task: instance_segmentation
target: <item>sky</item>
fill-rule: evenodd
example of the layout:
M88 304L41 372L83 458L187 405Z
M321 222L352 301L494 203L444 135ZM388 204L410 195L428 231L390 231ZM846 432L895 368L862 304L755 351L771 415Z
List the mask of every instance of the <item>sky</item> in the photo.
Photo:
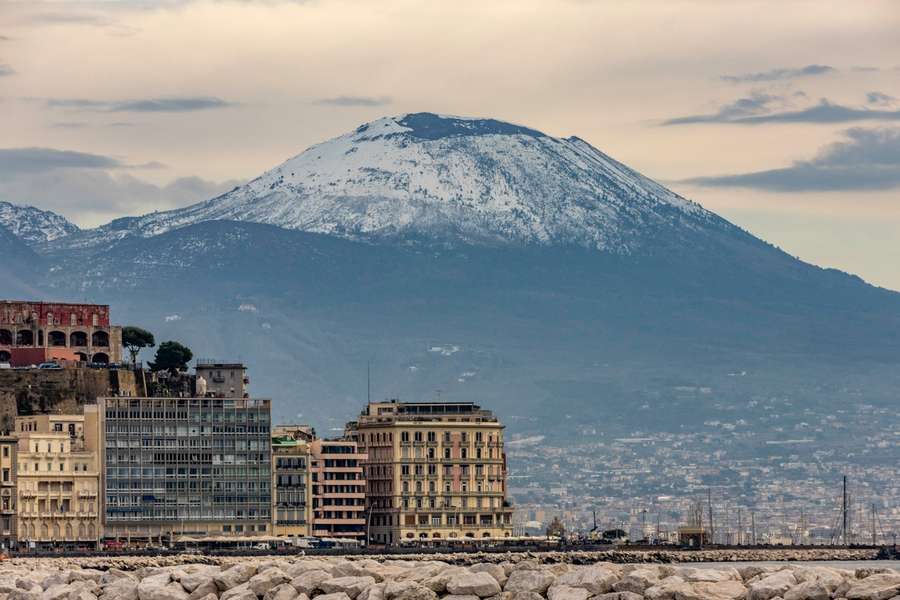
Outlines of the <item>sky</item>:
M432 2L389 0L11 2L0 0L0 199L56 211L85 228L119 217L178 207L212 197L258 175L304 149L382 116L422 111L495 118L522 124L556 136L578 135L610 155L803 260L856 273L874 284L900 290L900 15L900 3L891 1L684 1L516 0Z

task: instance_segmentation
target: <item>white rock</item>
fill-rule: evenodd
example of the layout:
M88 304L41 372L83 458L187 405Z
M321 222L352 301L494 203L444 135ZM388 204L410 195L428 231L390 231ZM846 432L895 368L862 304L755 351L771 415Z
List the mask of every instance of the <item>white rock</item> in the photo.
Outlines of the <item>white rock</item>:
M499 583L501 587L505 585L508 577L503 567L497 564L489 563L479 563L468 568L472 572L487 572Z
M290 579L282 570L276 567L275 566L258 573L249 579L248 584L250 589L258 596L262 596L271 589L286 582Z
M599 563L591 566L576 569L568 572L558 577L555 582L555 585L566 585L584 588L592 592L592 594L602 594L611 591L613 585L619 578L621 571L619 567L612 565Z
M213 575L213 578L219 590L222 591L228 590L247 582L252 576L256 574L257 568L255 564L250 562L236 564L229 568Z
M791 571L784 569L784 570L769 574L762 578L750 584L750 589L747 593L747 600L769 600L776 597L783 597L786 592L797 584L797 579Z
M888 600L900 594L900 573L893 572L891 573L880 573L871 575L865 578L850 582L850 587L844 596L849 600Z
M590 591L584 588L578 587L573 587L566 585L553 585L548 589L547 596L549 600L586 600L592 595Z
M343 592L352 600L368 587L375 584L374 578L367 576L361 577L350 576L346 577L338 577L322 581L317 587L327 595Z
M318 589L319 584L331 578L328 572L320 570L314 570L305 572L290 581L291 585L301 593L310 596Z
M304 595L299 595L295 588L288 583L282 583L268 590L265 594L263 600L310 600Z
M455 595L476 595L481 598L485 598L501 593L501 588L498 582L489 574L485 572L464 572L454 575L447 583L447 591Z
M544 594L556 578L553 575L541 570L532 570L518 569L511 572L503 589L508 592L531 592L540 594Z

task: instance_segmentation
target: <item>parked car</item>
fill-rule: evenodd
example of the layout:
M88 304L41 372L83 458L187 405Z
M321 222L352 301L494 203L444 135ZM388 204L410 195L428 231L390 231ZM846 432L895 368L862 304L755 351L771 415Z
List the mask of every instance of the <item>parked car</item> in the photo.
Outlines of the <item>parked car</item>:
M38 364L38 369L62 369L62 368L58 363L54 362L46 362L39 365Z
M12 368L10 363L6 362L2 362L1 364L0 362L0 369L10 369Z

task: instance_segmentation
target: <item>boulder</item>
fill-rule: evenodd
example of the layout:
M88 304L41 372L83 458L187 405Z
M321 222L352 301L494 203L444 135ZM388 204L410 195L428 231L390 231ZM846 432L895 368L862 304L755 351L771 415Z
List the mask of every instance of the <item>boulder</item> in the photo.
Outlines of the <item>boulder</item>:
M291 585L300 593L311 597L321 583L332 578L328 572L321 570L312 570L304 572L290 581Z
M693 598L694 592L693 587L678 576L673 575L664 578L644 591L644 597L648 600L680 600L689 598Z
M815 580L807 580L792 588L783 594L783 600L829 600L831 597L831 590L823 581Z
M544 595L552 583L553 584L556 578L552 575L542 570L533 570L517 569L512 571L509 575L504 588L504 591L516 593L527 592L531 592Z
M850 581L850 586L844 596L848 600L886 600L891 599L895 596L900 595L900 573L896 572L874 574L859 580Z
M308 560L304 559L289 565L284 569L285 573L293 579L305 573L313 571L323 571L330 575L332 571L333 567L329 562L322 560Z
M213 579L220 591L224 591L229 590L247 582L257 572L257 568L255 564L251 562L245 562L243 563L238 563L227 569L213 574Z
M139 600L138 587L138 582L130 578L121 578L103 586L100 600Z
M796 576L789 570L786 569L763 576L759 579L750 583L749 590L747 594L747 600L770 600L777 597L782 597L786 592L797 584Z
M403 580L401 581L390 581L386 583L383 589L383 600L436 600L437 594L429 588L416 581Z
M63 583L57 583L44 590L41 596L42 600L64 600L75 590L67 584Z
M298 594L297 590L293 586L288 583L282 583L273 587L266 592L262 600L309 600L307 596Z
M463 571L453 576L447 583L446 589L450 594L459 595L476 595L481 598L485 598L501 593L501 587L494 577L485 572L475 572Z
M620 580L613 584L613 590L616 592L631 592L637 594L643 594L644 590L659 582L660 577L658 569L650 568L637 568L630 571Z
M747 594L747 590L742 582L729 579L718 581L701 581L688 584L693 588L696 600L743 600ZM687 599L678 598L678 600L689 600Z
M317 596L315 600L350 600L349 596L343 592L336 592L338 593L325 594Z
M162 585L155 583L148 585L143 584L149 579L153 577L142 580L137 589L139 600L188 600L188 594L178 582L172 582Z
M376 583L373 577L367 576L358 577L354 576L348 576L346 577L337 577L325 580L318 584L318 588L328 595L338 593L344 593L352 600L367 588Z
M367 588L367 589L360 593L356 600L384 600L385 596L384 593L386 585L383 581L382 583L377 583Z
M250 578L248 582L249 588L258 596L264 596L269 590L290 580L290 579L280 568L272 567L258 573Z
M179 578L179 582L186 591L192 592L202 585L208 582L215 584L211 574L204 572L196 572L194 573L184 573Z
M479 563L468 568L472 572L486 572L492 576L498 582L501 587L504 586L508 578L506 572L502 566L492 563Z
M555 585L567 585L573 587L580 587L588 590L595 595L602 594L612 591L613 584L619 579L621 571L617 566L602 563L572 570L559 576L555 581Z
M628 591L622 591L620 592L612 592L595 596L594 595L593 600L643 600L644 597L640 594Z
M549 600L586 600L592 595L590 591L584 588L578 587L573 587L566 585L553 585L548 589L547 596Z
M201 583L190 592L188 600L200 600L211 593L217 595L218 595L218 587L211 577L206 582Z

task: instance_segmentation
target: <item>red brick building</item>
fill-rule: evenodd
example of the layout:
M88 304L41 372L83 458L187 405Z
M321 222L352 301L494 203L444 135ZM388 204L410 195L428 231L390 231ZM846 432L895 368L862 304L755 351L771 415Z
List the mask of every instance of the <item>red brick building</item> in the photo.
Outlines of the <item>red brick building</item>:
M110 325L109 305L16 301L0 300L0 362L9 362L14 366L23 366L53 360L74 360L102 364L121 362L121 327Z

